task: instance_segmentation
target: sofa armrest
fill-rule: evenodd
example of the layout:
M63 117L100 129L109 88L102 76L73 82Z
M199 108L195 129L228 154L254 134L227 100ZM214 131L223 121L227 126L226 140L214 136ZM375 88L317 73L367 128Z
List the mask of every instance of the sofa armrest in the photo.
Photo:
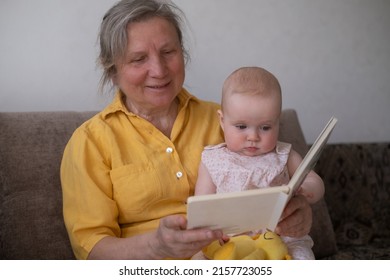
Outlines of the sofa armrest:
M308 150L308 146L305 139L298 117L297 112L293 109L284 109L282 112L280 122L279 140L285 142L292 144L292 148L296 151L303 157L305 156Z
M325 200L322 199L312 206L313 214L313 223L310 235L314 242L313 250L316 258L323 258L337 252L337 249L333 227ZM297 112L293 109L286 109L282 111L280 126L280 135L279 140L293 144L292 145L293 149L299 153L303 157L305 156L308 150L308 146L305 140L303 132L299 122Z

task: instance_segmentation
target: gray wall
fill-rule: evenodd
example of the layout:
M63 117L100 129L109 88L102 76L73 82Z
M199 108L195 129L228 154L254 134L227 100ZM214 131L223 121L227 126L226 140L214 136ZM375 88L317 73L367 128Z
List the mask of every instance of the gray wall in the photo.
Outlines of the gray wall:
M175 0L177 4L185 11L189 24L187 40L193 58L187 68L185 85L194 94L202 98L219 102L221 85L226 76L236 68L245 65L257 65L267 68L279 78L284 94L284 108L295 108L298 112L307 142L312 142L332 114L340 119L330 142L357 142L390 141L390 32L390 1L382 0L212 0L205 1L191 0ZM97 52L96 39L99 23L104 12L116 1L102 0L65 1L57 0L0 0L0 111L81 110L97 110L103 108L112 97L97 94L100 71L95 64Z

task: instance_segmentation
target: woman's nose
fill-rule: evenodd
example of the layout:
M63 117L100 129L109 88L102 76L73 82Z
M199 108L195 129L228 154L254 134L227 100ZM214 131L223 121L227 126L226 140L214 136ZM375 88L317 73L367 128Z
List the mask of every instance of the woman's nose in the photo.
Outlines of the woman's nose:
M166 66L165 60L159 56L155 56L150 60L149 74L153 77L163 77L165 76L167 67Z

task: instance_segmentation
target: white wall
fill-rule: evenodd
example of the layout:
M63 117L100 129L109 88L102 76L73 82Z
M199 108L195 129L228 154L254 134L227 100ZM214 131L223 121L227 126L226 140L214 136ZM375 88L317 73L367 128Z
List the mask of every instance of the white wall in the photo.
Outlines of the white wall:
M284 95L284 108L296 108L307 140L311 143L332 114L340 119L330 142L355 142L390 141L390 45L390 1L384 0L213 0L206 1L188 0L175 0L185 12L191 29L188 40L191 47L192 59L187 69L186 87L193 93L202 98L219 102L220 88L225 77L237 67L245 65L259 65L267 68L280 79ZM96 92L101 72L96 69L95 61L97 53L96 38L100 21L103 14L116 0L67 0L0 0L0 111L81 110L99 110L111 99Z

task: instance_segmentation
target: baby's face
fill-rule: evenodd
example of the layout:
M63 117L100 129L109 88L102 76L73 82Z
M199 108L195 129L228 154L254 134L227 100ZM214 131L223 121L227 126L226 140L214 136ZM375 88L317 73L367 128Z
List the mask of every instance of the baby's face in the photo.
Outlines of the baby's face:
M224 111L220 113L220 120L222 128L224 131L225 139L228 149L239 154L247 156L255 156L267 153L271 151L275 148L278 138L279 130L280 102L277 98L271 97L265 97L257 95L252 95L234 94L229 96L224 105Z

